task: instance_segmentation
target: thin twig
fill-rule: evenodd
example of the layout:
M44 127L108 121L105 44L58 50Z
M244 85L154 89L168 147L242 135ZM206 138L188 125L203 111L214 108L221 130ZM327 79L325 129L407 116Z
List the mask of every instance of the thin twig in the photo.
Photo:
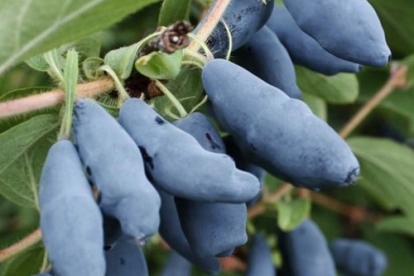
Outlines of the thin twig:
M51 107L55 106L64 102L65 98L65 92L61 89L56 89L51 91L22 98L8 101L0 103L0 119L2 119L18 115L37 110ZM96 81L77 85L77 97L84 98L93 97L114 89L115 87L114 81L110 77L106 77Z
M356 113L342 129L339 133L341 137L345 138L349 136L349 135L367 116L371 111L375 108L389 95L397 88L405 86L406 82L407 66L401 66L394 72L390 76L390 77L383 87Z
M265 212L266 209L264 205L266 203L273 203L279 201L284 195L288 193L294 188L291 184L286 182L278 189L274 192L263 198L260 203L253 206L249 208L248 213L249 218L253 218Z
M355 206L346 204L339 201L326 195L320 193L314 192L310 192L310 197L311 195L312 202L349 218L356 222L360 222L364 221L366 222L375 223L379 221L381 217L379 214L375 214L368 211L362 206Z
M8 247L1 250L0 251L0 262L1 262L20 253L21 252L37 243L41 240L42 236L40 228L37 228L37 229L21 240L14 244Z

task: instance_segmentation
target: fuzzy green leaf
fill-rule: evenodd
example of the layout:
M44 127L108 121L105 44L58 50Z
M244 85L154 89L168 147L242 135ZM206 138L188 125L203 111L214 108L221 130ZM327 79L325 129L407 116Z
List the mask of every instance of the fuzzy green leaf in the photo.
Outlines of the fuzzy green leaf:
M40 53L45 52L62 44L74 41L108 27L119 21L126 16L146 6L159 0L68 0L61 1L44 0L4 0L0 2L0 46L2 50L0 53L0 74L18 62Z
M137 43L130 46L124 47L114 50L110 51L109 53L105 55L104 62L107 65L112 68L119 78L123 79L127 79L130 75L132 71L136 56L140 46L140 43Z
M326 76L312 71L300 66L296 66L297 79L298 85L303 92L320 97L330 103L343 104L352 103L358 98L359 89L358 80L354 74L341 73L334 76Z
M166 86L174 95L181 103L186 111L189 112L203 99L203 87L201 81L201 70L195 68L185 67L175 79L169 81ZM165 119L170 120L176 119L168 114L174 114L178 117L178 113L175 108L170 101L166 96L160 96L162 97L157 97L153 100L155 108Z
M0 156L0 193L7 198L17 204L28 207L35 207L37 204L37 193L41 170L49 147L56 139L56 132L58 125L58 119L57 115L45 114L36 116L0 134L0 143L1 147Z
M159 21L158 25L161 26L167 26L172 24L180 20L188 20L191 4L191 0L164 0L161 9L159 17Z
M138 59L135 64L135 69L143 75L151 79L169 80L177 77L180 72L182 61L182 57L183 53L181 49L172 54L168 54L161 52L153 52Z
M290 231L296 228L303 220L309 216L311 204L310 199L300 198L289 202L285 202L281 201L277 203L278 217L278 226L284 231Z

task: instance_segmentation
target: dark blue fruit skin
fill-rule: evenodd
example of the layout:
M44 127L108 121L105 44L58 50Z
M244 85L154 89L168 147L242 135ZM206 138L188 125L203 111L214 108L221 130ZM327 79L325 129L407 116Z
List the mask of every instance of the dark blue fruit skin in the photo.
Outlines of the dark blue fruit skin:
M159 230L160 234L170 247L176 251L185 258L201 269L207 273L211 274L216 275L220 272L220 264L216 258L212 257L202 258L193 253L187 240L182 230L179 219L176 207L174 201L174 197L168 194L160 189L158 191L162 200L161 211L160 209L161 222Z
M263 27L271 15L274 5L274 0L267 0L265 5L262 1L250 0L232 0L223 17L223 19L230 29L232 37L232 51L233 51L239 48L249 41L256 31ZM229 48L229 39L223 24L219 23L210 36L207 42L208 46L216 57L222 57L226 55ZM195 31L205 23L205 21L209 16L211 9L210 9Z
M236 59L236 63L249 71L269 84L272 85L286 93L291 98L301 99L301 92L296 83L296 75L293 63L288 53L278 38L268 27L265 26L256 32L253 36L242 48L235 52Z
M386 269L388 264L386 255L380 250L361 240L355 240L340 238L341 239L336 239L331 242L330 247L331 252L336 265L340 270L347 274L365 276L379 276L383 274Z
M134 142L114 118L110 115L98 104L91 100L78 100L76 104L73 125L74 134L79 154L100 194L100 206L103 212L118 219L124 233L137 239L143 239L157 232L159 224L159 217L160 199L156 191L145 175L145 169L140 151Z
M168 260L161 273L160 276L190 276L191 272L191 263L189 262L184 258L176 252L172 250L169 256Z
M260 184L254 176L245 172L236 169L234 162L229 156L210 152L202 148L195 138L164 120L150 107L144 102L138 99L130 99L125 102L120 111L119 121L142 151L146 165L147 171L152 177L157 185L172 195L194 200L198 200L206 202L217 202L240 203L250 200L259 193Z
M375 11L368 1L362 0L350 0L346 1L330 0L309 1L297 0L284 0L284 4L300 28L311 36L325 49L329 52L342 59L348 60L359 64L380 67L386 66L391 56L391 52L387 45L383 28Z
M359 164L346 142L328 125L313 114L306 104L301 101L289 98L286 94L274 87L269 85L242 68L228 61L216 59L207 63L202 72L203 86L213 105L214 111L220 124L230 133L248 160L278 177L290 182L295 185L315 189L345 186L354 182L359 173Z
M226 153L233 158L235 162L238 169L248 172L256 176L260 182L263 187L263 182L265 177L266 171L260 167L248 162L240 149L236 144L233 138L230 134L223 139L226 146ZM261 197L261 192L256 197L246 203L246 206L249 207L255 204L259 201Z
M228 254L232 254L234 248L242 245L247 242L246 224L247 216L247 209L244 203L239 204L221 203L208 203L189 200L182 198L176 197L175 202L183 231L193 251L201 257L216 256L224 257ZM194 137L204 149L217 153L225 153L226 149L224 144L219 134L207 117L200 113L193 113L188 116L175 122L176 126ZM223 180L222 185L228 185Z
M148 276L149 274L146 261L145 256L141 248L137 245L133 239L132 239L125 236L121 237L112 250L105 252L105 256L107 265L107 270L105 276Z
M361 66L356 63L341 59L333 55L320 46L318 42L306 33L300 29L286 8L281 6L276 5L270 18L266 24L278 37L281 42L285 47L294 63L300 65L317 72L327 75L334 75L340 72L347 72L351 73L358 72Z
M252 243L249 249L248 256L247 270L245 276L276 276L275 268L273 264L272 254L268 244L264 236L260 234L256 233L253 237Z
M57 275L62 276L105 276L105 262L103 250L103 243L102 216L93 196L92 191L83 170L82 165L75 147L70 141L62 140L53 145L49 151L43 167L40 183L39 199L41 220L40 221L44 244L49 254L49 259Z
M295 229L290 232L280 232L278 242L280 242L283 259L283 275L296 276L336 276L336 272L333 259L331 255L325 238L323 234L314 222L310 219L306 219Z
M104 248L105 250L109 250L113 248L113 246L117 243L119 239L122 235L122 231L121 226L118 220L117 219L107 215L103 214L103 219L104 239Z

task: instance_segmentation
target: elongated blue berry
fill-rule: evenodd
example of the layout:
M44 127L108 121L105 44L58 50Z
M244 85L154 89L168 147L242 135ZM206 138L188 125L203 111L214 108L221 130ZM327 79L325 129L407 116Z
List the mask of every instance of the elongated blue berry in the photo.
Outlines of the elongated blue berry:
M207 273L217 275L220 271L220 264L215 257L209 257L203 258L192 252L192 250L182 230L179 219L176 207L174 201L174 197L168 194L160 189L158 191L162 200L161 211L160 209L161 222L159 231L164 240L168 243L168 245L176 251L182 256Z
M331 255L325 238L320 230L314 222L309 219L305 219L297 228L290 232L281 232L279 236L283 258L283 267L284 275L297 276L336 276L336 272L333 260Z
M107 264L107 270L105 276L148 276L149 274L146 261L145 256L141 248L137 245L133 239L123 236L119 240L116 244L113 249L105 252L105 256Z
M243 203L239 204L223 203L208 203L197 201L188 200L183 198L176 197L175 201L182 228L193 251L198 255L202 257L213 256L218 256L222 257L226 254L232 254L234 248L247 242L246 226L247 214L246 205ZM219 134L207 117L200 113L193 113L183 119L176 121L175 125L193 136L203 148L209 151L217 153L225 153L226 149L224 144ZM222 185L228 185L223 180Z
M218 120L225 129L230 132L246 158L251 162L262 167L267 171L295 185L315 189L331 187L338 187L354 183L359 173L359 164L346 142L328 125L313 114L306 104L298 100L289 98L285 93L261 80L244 69L228 61L216 59L207 63L202 72L203 86L211 101Z
M272 85L286 93L289 97L299 99L301 98L301 92L296 83L296 76L294 66L288 53L278 38L268 27L264 26L252 36L252 38L240 49L235 53L236 59L236 63L249 71L264 81L271 85Z
M129 99L121 108L119 121L131 136L142 151L148 172L153 178L155 183L172 195L194 200L209 202L222 202L237 203L246 202L258 194L260 185L256 178L250 174L236 169L234 162L229 156L210 152L202 148L195 138L164 120L151 108L144 102L138 99Z
M358 72L361 67L359 64L348 61L335 56L324 49L316 40L299 28L287 9L281 6L275 6L272 15L266 25L276 34L289 53L292 60L295 64L301 65L317 72L327 75L333 75L342 72Z
M380 250L374 247L368 243L361 240L356 240L341 238L340 239L336 239L331 242L330 247L331 252L336 265L342 272L352 275L371 276L379 276L383 274L386 269L388 264L386 255Z
M346 0L348 1L334 0L304 1L302 0L284 0L285 5L300 28L311 36L325 49L339 58L351 61L359 64L380 67L386 66L391 57L391 52L387 45L383 28L375 11L368 1L364 0Z
M161 273L160 276L190 276L191 272L191 263L176 252L172 251L169 256L168 260Z
M264 236L260 234L256 233L253 237L252 243L249 249L248 255L248 259L247 270L245 276L276 276L275 268L273 264L272 254L268 244Z
M159 217L160 199L156 191L146 177L141 153L135 143L113 117L108 114L100 105L90 100L78 100L76 105L73 126L76 143L80 156L100 194L100 206L105 213L118 219L125 234L138 239L142 239L157 232L159 224Z
M91 188L85 175L77 152L71 141L61 140L53 145L49 151L43 168L40 183L39 201L40 205L40 224L44 244L48 252L50 261L56 274L60 276L105 276L105 262L103 250L103 243L102 216L93 196Z
M223 19L227 24L232 36L232 51L233 51L239 48L249 41L256 31L263 27L271 15L274 4L274 1L270 0L266 0L266 5L263 1L249 0L233 0L223 15ZM219 23L210 36L207 42L211 50L217 57L221 57L225 55L229 48L229 37L223 24ZM195 32L205 23L211 12L211 8L202 21L196 29Z

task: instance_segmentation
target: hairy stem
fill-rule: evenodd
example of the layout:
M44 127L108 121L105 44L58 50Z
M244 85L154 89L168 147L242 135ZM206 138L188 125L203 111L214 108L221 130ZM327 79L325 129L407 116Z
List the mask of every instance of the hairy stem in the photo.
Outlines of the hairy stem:
M2 119L22 114L41 109L48 108L55 106L64 102L65 100L65 92L61 89L56 89L51 91L19 99L3 102L0 103L0 119ZM110 77L106 77L96 81L77 85L77 92L76 96L82 98L93 97L114 89L115 85L113 81Z
M231 0L216 0L208 16L201 27L196 34L200 40L205 41L207 41L208 38L221 19L225 11L229 4L230 4ZM197 52L200 48L200 44L196 41L192 41L188 48L191 51Z
M0 251L0 262L4 261L5 260L18 254L28 248L32 246L41 240L42 236L40 228L37 228L37 229L24 238L18 242L8 247L1 250Z

